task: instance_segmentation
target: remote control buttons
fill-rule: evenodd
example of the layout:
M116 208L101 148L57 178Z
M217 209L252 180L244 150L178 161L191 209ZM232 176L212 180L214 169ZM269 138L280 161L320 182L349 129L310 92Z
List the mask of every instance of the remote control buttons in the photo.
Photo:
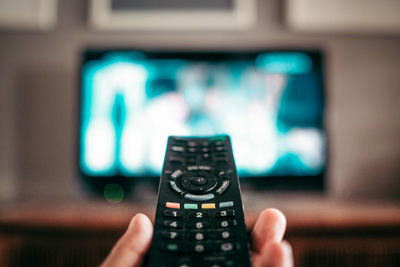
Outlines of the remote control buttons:
M185 203L184 205L184 209L198 209L198 204Z
M194 266L192 265L190 260L183 260L185 261L180 261L180 263L178 263L177 267L190 267Z
M214 198L214 194L197 195L191 194L186 194L183 196L187 199L195 201L206 201Z
M218 140L214 142L214 145L217 146L221 146L225 145L225 142L222 140Z
M181 195L184 194L184 191L180 189L177 185L175 181L171 181L169 182L172 189L176 192Z
M170 156L168 159L171 164L183 164L184 162L182 158L178 157Z
M233 207L233 201L229 201L225 202L220 202L219 204L219 208Z
M215 151L220 152L226 152L226 147L224 146L216 146L215 149Z
M187 145L190 147L197 147L197 143L193 141L188 141Z
M223 240L232 239L234 237L234 233L232 231L228 230L222 230L224 231L219 231L217 234L217 239L225 239Z
M196 153L197 152L197 148L195 147L189 147L188 150L189 153Z
M171 150L174 152L178 152L181 153L185 151L183 150L185 150L183 146L172 146Z
M182 249L180 245L176 243L168 243L166 244L162 244L161 247L163 250L171 252L180 252Z
M201 152L205 153L209 153L210 152L210 148L208 147L202 147Z
M180 209L180 203L168 202L166 202L166 207L169 208L176 209Z
M195 186L202 186L207 184L208 183L208 179L204 177L199 176L197 177L193 177L190 179L190 183Z
M197 212L192 212L188 214L188 217L191 218L195 218L200 219L208 217L207 213L200 211L195 211Z
M179 169L176 170L171 174L169 178L170 180L174 180L174 181L176 180L184 174L184 171L183 171Z
M224 180L220 186L216 191L217 194L221 195L228 187L230 183L230 180Z
M151 266L174 266L185 267L202 266L207 267L250 266L247 262L248 252L245 236L241 234L244 229L240 198L235 198L237 183L237 178L228 137L224 136L219 136L212 138L203 139L177 138L173 137L169 139L167 155L162 176L162 186L168 188L163 196L160 195L159 201L165 199L169 200L165 205L160 201L157 208L154 237L150 261ZM161 189L160 194L164 192L165 188ZM227 165L219 165L223 163Z
M181 229L183 226L182 222L180 221L165 220L164 222L163 220L163 224L165 227L172 228Z
M163 239L170 240L181 240L182 238L182 232L180 231L162 231L161 234L163 238Z
M211 250L211 248L210 244L204 243L197 243L192 246L191 251L195 253L202 253L207 252Z
M215 203L205 203L201 205L202 209L215 209Z
M188 166L187 169L189 171L197 171L198 170L198 166L196 165L191 165L193 166Z
M206 153L202 154L202 159L206 161L212 160L211 159L211 154L209 153Z
M195 229L199 230L202 229L206 229L210 227L208 226L210 226L208 222L204 221L198 221L194 222L190 222L186 224L187 227L191 229Z
M230 210L222 210L218 212L216 216L219 217L234 217L235 215L235 211L232 209L228 209Z
M188 237L191 240L198 241L202 241L210 239L211 237L210 233L203 231L201 232L195 231L193 232L189 232Z
M197 172L199 173L188 173L190 174L184 176L181 180L182 187L186 190L193 193L199 193L208 192L212 190L218 185L218 181L216 177L216 176L209 174L211 173L206 173L202 171Z
M164 216L168 217L172 217L179 218L183 217L183 213L180 211L174 210L170 210L168 209L164 211Z
M172 171L168 169L164 170L164 175L167 175L169 177L171 175Z
M207 171L208 172L212 170L212 167L207 165L201 165L197 167L199 168L198 169L202 171Z
M235 246L234 244L229 242L230 243L222 243L220 246L220 250L223 252L230 252L234 250L235 250Z
M224 228L228 228L236 226L237 224L236 220L222 220L221 222L220 220L218 227Z

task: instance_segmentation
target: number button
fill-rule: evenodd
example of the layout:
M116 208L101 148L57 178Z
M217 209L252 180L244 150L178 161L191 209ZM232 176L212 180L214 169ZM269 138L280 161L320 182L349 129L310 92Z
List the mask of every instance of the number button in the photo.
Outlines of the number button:
M198 211L200 212L195 212L189 213L189 217L191 218L195 218L200 219L208 217L206 216L208 215L204 212L202 212Z
M222 220L224 221L220 221L219 226L223 228L233 227L237 225L237 224L236 220Z
M187 227L193 229L204 229L208 228L208 226L207 222L201 221L197 221L199 222L191 222L187 224Z
M169 217L174 217L179 218L183 216L183 213L181 211L171 210L165 210L164 212L164 216Z
M197 243L199 244L194 244L192 248L192 251L196 253L203 253L209 251L210 249L209 245L208 245L204 243Z
M182 238L182 236L181 232L175 231L162 231L162 233L161 233L163 238L165 239L172 240L177 240Z
M203 232L192 232L190 233L189 234L189 239L192 240L201 241L210 239L209 238L209 233Z
M200 253L204 252L205 248L203 244L198 244L194 246L194 251L198 253Z
M171 252L177 252L181 250L181 248L179 244L173 243L166 243L168 244L163 244L161 245L164 250Z
M163 223L164 226L170 228L180 228L178 229L182 228L183 224L182 226L182 222L177 221L165 220Z
M196 233L195 238L195 239L199 241L204 240L204 234L202 233Z
M204 227L204 223L202 222L198 222L194 225L196 225L195 228L198 229L203 229Z
M235 248L233 243L222 243L220 247L220 250L224 252L229 252L234 250Z
M230 210L224 210L220 211L217 213L217 217L234 217L235 215L235 211L232 209L228 209Z
M226 230L218 232L217 237L218 238L224 239L224 240L233 238L234 237L234 233L228 230Z

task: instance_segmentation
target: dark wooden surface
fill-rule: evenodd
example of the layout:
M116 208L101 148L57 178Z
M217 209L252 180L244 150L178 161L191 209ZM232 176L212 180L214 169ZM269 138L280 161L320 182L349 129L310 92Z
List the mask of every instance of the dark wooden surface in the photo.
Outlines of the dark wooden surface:
M381 203L374 201L339 201L320 196L300 195L275 195L255 192L251 194L244 194L244 200L247 228L251 230L259 214L263 209L273 207L278 208L284 212L287 218L287 231L285 237L292 244L296 266L367 266L400 266L400 207L398 203ZM0 266L95 266L102 261L118 238L124 231L132 217L139 212L146 214L153 220L155 201L155 195L145 200L132 200L117 204L110 204L103 200L82 199L68 202L46 201L15 202L2 205L0 211Z
M371 201L343 201L331 200L323 197L285 196L272 196L266 197L262 195L252 194L244 200L247 227L251 229L259 213L266 208L277 208L283 211L287 218L288 231L300 231L306 229L324 229L345 228L354 229L388 227L400 227L400 203L383 203ZM102 200L83 200L68 203L64 202L39 201L35 202L17 202L5 204L0 208L0 231L22 228L63 229L71 229L89 231L108 231L123 230L128 224L131 218L137 213L143 213L147 215L153 220L155 208L155 202L144 202L132 200L117 204L112 204Z

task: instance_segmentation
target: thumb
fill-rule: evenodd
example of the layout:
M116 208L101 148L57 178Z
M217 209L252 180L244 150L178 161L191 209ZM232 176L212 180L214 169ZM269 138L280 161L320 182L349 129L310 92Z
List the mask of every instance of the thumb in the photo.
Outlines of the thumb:
M123 236L119 240L101 266L102 267L110 267L114 266L125 267L137 267L141 265L144 255L147 251L149 247L152 237L153 232L153 228L152 224L150 220L146 215L142 214L137 214L131 221L127 230Z

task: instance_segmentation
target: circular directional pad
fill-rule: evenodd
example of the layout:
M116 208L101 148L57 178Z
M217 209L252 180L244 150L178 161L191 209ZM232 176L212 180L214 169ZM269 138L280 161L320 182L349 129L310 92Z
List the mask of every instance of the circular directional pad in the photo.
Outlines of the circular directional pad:
M207 178L198 176L199 177L192 177L190 181L191 184L195 186L202 186L207 184L208 183L208 179Z
M209 174L211 173L202 174L202 172L197 173L189 172L181 179L181 184L183 188L189 192L198 193L204 193L208 192L212 190L217 186L218 182L218 180L216 176Z
M171 189L180 195L184 196L184 198L195 201L205 201L214 198L214 193L221 195L226 191L230 184L233 170L229 169L221 169L214 171L212 167L207 165L190 165L185 169L177 169L168 173L169 177L168 178Z

